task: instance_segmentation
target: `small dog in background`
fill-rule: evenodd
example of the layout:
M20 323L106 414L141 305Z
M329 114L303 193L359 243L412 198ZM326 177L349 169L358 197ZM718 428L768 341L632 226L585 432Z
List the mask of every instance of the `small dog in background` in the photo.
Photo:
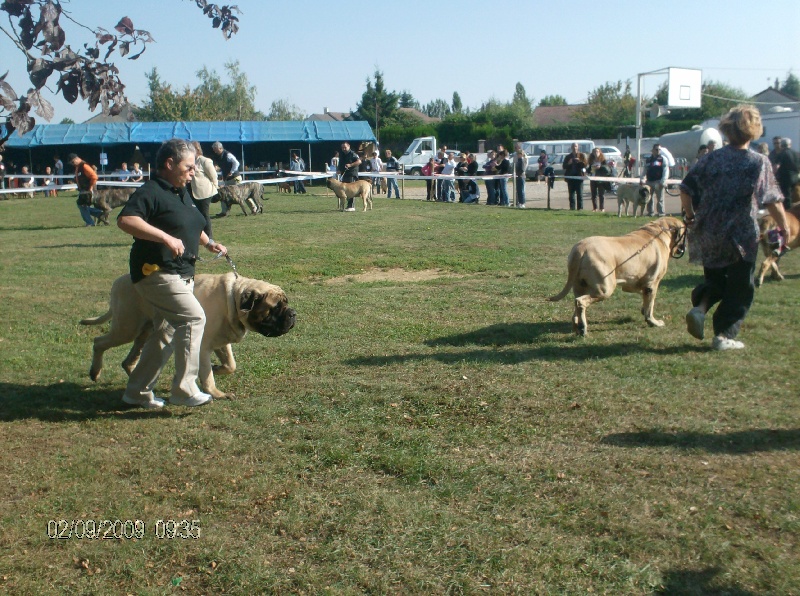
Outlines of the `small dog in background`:
M627 218L629 205L633 204L633 216L637 218L637 207L640 208L640 215L644 216L644 211L647 204L650 199L651 192L649 187L644 185L639 185L619 184L617 189L618 209L618 217L622 217L622 210L623 204L625 209L625 215Z
M292 190L292 186L290 183L286 182L282 182L282 183L277 184L279 193L284 193L291 194Z

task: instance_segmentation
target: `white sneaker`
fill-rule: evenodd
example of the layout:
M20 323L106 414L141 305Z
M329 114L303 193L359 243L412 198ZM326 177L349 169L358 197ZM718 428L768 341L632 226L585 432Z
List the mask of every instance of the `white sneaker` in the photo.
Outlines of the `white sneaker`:
M737 349L745 349L743 342L721 336L715 336L712 343L712 347L714 350L723 351Z
M698 307L694 307L685 316L686 323L689 334L700 340L704 339L704 331L705 313Z
M524 204L519 204L518 203L517 208L524 209L526 208L526 205Z
M122 398L122 401L127 404L141 407L147 409L159 409L164 407L165 401L162 399L155 397L147 401L139 399L131 398L125 393Z
M355 212L355 208L354 207L350 207L345 209L346 212Z
M182 406L193 407L204 405L214 400L211 395L203 392L199 392L191 397L186 397L172 396L169 400L170 404Z

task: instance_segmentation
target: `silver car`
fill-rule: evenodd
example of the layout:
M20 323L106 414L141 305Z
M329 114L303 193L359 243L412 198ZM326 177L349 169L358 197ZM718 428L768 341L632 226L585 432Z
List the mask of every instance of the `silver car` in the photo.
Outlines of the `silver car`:
M554 171L554 175L558 176L563 175L563 161L567 154L552 154L548 156L548 167L552 167ZM526 179L531 180L535 180L539 169L538 160L538 156L529 156L529 163L526 172Z

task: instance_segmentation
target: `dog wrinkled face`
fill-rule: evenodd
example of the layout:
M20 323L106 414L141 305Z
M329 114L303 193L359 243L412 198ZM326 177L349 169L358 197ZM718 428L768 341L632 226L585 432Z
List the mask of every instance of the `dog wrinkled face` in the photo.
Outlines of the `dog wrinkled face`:
M242 312L247 313L246 322L248 328L266 337L275 337L285 334L295 326L296 311L288 306L288 300L282 292L278 293L262 294L251 291L242 294L240 306Z

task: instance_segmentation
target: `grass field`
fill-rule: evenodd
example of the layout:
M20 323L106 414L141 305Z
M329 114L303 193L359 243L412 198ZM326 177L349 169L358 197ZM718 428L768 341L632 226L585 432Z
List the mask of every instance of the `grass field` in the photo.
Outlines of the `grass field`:
M79 319L104 313L112 280L126 271L130 239L114 226L83 229L73 197L1 200L0 211L0 591L15 594L287 594L800 594L800 424L798 358L800 255L788 255L781 266L788 279L761 287L740 336L748 349L720 354L687 335L683 318L701 270L686 259L672 261L655 306L666 327L648 328L639 313L641 297L621 293L589 309L589 337L571 335L571 301L547 302L563 285L568 248L588 234L622 235L644 222L600 214L375 199L374 212L340 213L319 188L304 197L271 194L262 216L214 220L214 237L228 246L240 274L282 285L298 315L297 327L280 339L250 335L234 347L239 367L234 376L217 378L217 386L238 396L196 409L172 407L156 412L122 407L124 347L109 351L99 383L88 379L92 340L102 328L78 326ZM89 539L86 521L74 525L72 539L48 538L49 520L141 520L142 539ZM225 262L204 263L198 273L225 273ZM162 377L159 395L169 391L170 368Z

